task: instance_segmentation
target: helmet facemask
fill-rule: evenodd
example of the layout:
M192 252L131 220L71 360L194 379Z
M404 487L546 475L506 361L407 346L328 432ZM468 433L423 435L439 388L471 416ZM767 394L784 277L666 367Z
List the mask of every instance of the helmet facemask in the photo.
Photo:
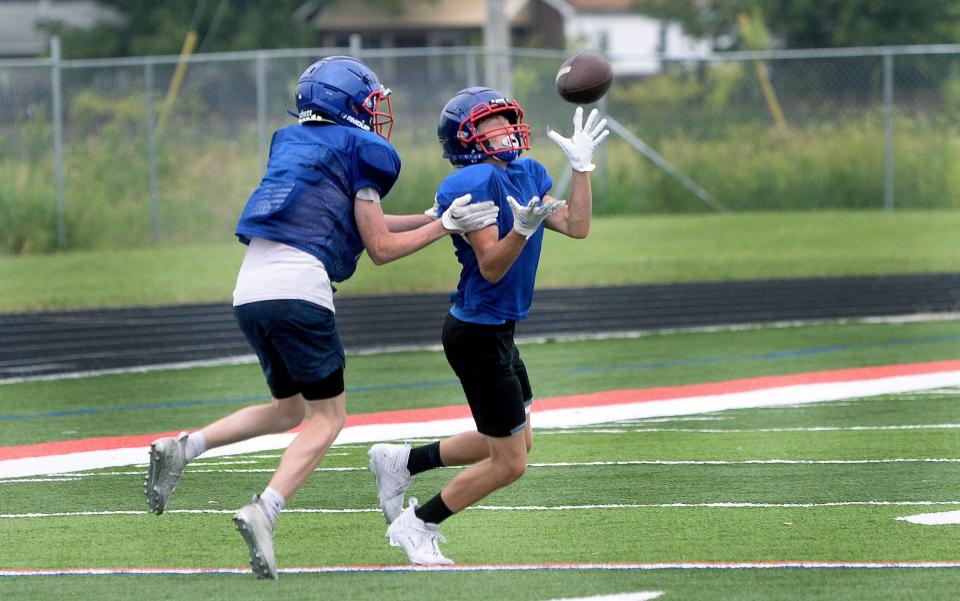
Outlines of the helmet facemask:
M530 125L523 123L523 111L518 102L502 98L498 98L472 107L469 117L462 122L456 136L467 148L472 144L488 156L505 162L509 162L518 158L521 152L529 149ZM508 125L487 130L481 133L478 126L480 122L497 115L501 115L507 118Z
M372 91L366 98L363 103L362 110L370 116L370 125L374 132L385 139L389 140L393 128L394 118L391 99L391 90L381 85L380 89ZM385 110L381 110L382 105L384 105Z

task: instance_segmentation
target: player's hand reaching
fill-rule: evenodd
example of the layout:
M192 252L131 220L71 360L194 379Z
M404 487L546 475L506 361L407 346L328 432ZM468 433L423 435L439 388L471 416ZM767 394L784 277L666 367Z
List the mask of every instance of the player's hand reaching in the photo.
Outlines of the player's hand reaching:
M507 196L513 212L514 220L514 231L528 239L535 233L542 222L566 204L566 200L551 199L542 204L539 197L534 195L525 206L519 204L517 200L511 196Z
M595 169L592 159L593 152L605 139L609 133L605 128L607 121L602 118L598 124L599 113L597 109L593 109L587 118L586 123L583 123L583 108L578 106L575 111L573 119L574 131L570 138L565 137L552 129L548 131L548 137L559 145L568 158L573 169L580 172L588 172Z
M471 232L495 224L500 209L493 201L486 201L470 204L472 194L467 194L455 199L447 210L440 217L444 228L454 233L460 233ZM426 212L429 216L431 210L435 213L439 210L439 205L435 204L434 208Z

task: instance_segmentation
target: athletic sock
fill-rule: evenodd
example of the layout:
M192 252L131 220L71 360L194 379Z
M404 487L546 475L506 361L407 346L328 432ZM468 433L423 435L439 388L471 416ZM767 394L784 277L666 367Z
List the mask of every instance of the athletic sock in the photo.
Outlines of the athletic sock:
M201 431L190 433L188 436L185 448L185 457L188 462L200 455L207 450L205 438Z
M278 515L285 505L285 499L280 493L268 486L260 495L259 502L266 511L272 522L275 523Z
M435 468L444 467L440 455L440 442L438 441L421 447L411 449L407 464L407 468L411 476Z
M454 513L446 506L439 493L424 505L415 510L415 514L426 523L439 524Z

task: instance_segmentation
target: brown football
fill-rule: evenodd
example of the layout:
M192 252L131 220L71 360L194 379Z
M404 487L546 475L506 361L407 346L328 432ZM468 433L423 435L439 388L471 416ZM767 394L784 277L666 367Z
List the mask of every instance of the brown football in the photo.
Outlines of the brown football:
M604 96L611 86L613 79L613 74L610 62L600 54L594 52L584 51L566 60L559 69L556 78L556 86L558 94L566 101L577 104L587 104L595 102Z

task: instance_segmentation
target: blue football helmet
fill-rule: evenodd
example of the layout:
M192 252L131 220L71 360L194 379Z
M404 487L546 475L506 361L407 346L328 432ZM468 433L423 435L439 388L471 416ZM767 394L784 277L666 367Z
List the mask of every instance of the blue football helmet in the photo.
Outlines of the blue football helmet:
M523 111L518 102L504 97L502 93L486 87L470 87L459 92L447 102L442 111L438 125L438 137L443 150L443 157L449 160L453 165L462 166L474 164L491 157L507 162L517 159L522 151L529 149L530 125L523 123ZM508 125L481 132L477 129L480 122L495 115L507 117Z
M390 97L391 91L382 85L374 72L358 60L347 56L330 56L316 62L306 69L298 81L296 92L296 102L300 123L325 120L374 132L387 140L390 136L394 121ZM380 105L385 103L385 111Z

